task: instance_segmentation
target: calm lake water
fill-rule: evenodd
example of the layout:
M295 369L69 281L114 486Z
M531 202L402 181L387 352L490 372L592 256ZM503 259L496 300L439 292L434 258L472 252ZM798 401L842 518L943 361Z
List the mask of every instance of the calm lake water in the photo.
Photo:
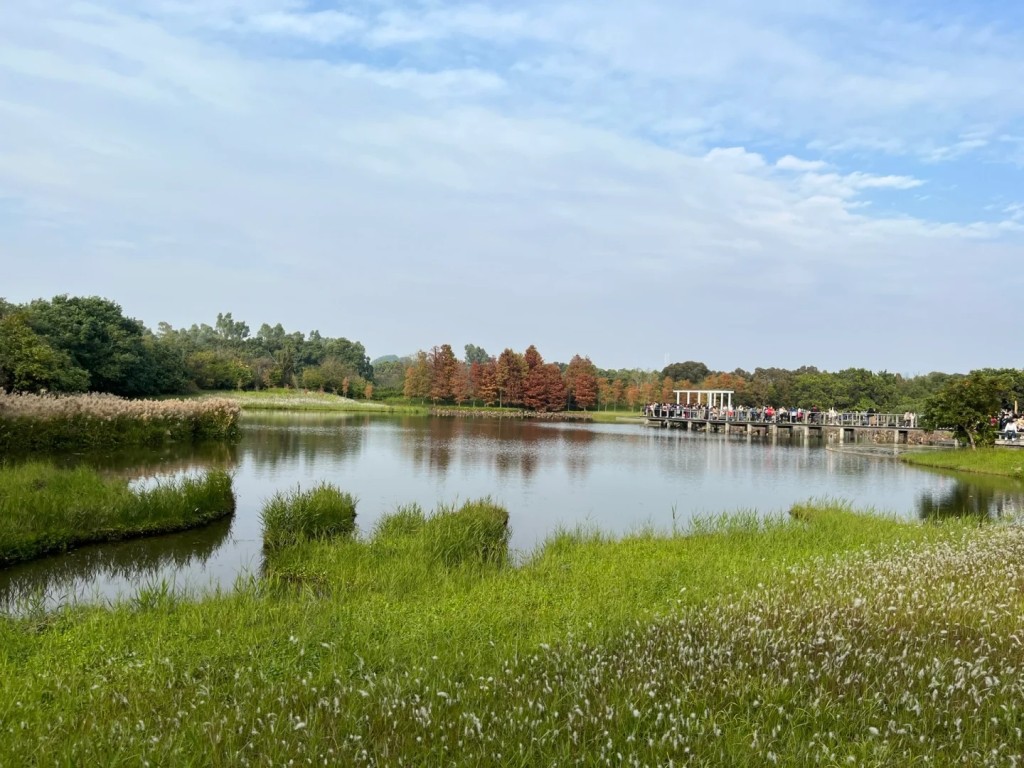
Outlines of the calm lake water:
M84 461L136 482L215 466L232 470L238 509L232 518L192 532L116 544L94 546L0 571L0 611L12 612L29 594L51 606L74 600L108 600L132 596L141 587L167 582L179 590L230 589L241 575L258 574L261 564L260 507L276 491L328 481L357 496L360 531L370 532L376 519L400 505L417 501L424 509L488 495L510 510L513 548L526 554L558 528L586 526L621 535L648 525L667 532L697 516L750 509L764 515L784 512L795 502L824 497L847 499L859 508L871 507L909 518L968 513L993 516L1017 511L1024 500L1024 484L1008 479L940 474L902 466L886 450L861 454L827 450L818 442L770 443L646 427L636 424L588 425L488 419L367 416L362 414L262 413L243 417L243 439L235 446L182 447L99 456L59 457L66 462Z

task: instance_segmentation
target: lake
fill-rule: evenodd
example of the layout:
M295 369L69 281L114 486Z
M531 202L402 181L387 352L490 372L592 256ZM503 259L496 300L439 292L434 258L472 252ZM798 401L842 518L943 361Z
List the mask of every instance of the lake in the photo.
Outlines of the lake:
M894 460L891 450L859 446L843 451L826 450L819 441L770 443L737 436L710 435L629 424L552 423L490 418L438 418L337 413L269 413L244 414L242 440L236 445L183 446L92 456L58 457L65 462L86 462L139 483L214 466L232 470L237 503L235 516L196 531L87 548L0 570L0 611L11 613L28 597L49 608L72 600L108 600L130 597L139 587L166 583L183 592L231 588L237 579L259 574L261 563L260 505L276 491L328 481L358 497L357 525L366 534L380 516L412 501L431 511L435 506L489 495L509 510L513 549L525 555L558 528L590 527L619 536L646 526L665 531L684 527L694 516L752 509L763 515L784 513L793 503L827 496L909 518L965 513L989 516L1016 513L1024 499L1024 483L1010 479L942 474L909 467Z

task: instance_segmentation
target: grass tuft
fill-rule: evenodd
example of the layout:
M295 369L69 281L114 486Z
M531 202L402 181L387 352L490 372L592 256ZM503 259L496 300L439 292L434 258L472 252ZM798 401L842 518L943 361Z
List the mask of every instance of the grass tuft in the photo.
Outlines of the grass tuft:
M303 491L299 488L286 493L276 492L264 505L261 516L264 532L264 545L266 549L272 551L312 541L349 536L354 533L357 501L353 496L328 483L320 483L311 490Z

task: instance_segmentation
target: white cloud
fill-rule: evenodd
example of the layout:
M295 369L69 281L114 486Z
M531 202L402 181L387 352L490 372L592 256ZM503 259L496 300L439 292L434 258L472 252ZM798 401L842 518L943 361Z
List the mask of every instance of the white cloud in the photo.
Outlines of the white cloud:
M828 163L821 161L810 161L801 159L791 155L785 155L776 162L775 166L782 170L789 170L803 172L809 172L821 171L828 167Z
M337 11L319 11L311 13L295 13L277 12L254 15L246 24L259 31L296 37L322 44L330 43L353 36L364 28L364 22L356 17Z
M150 324L208 321L218 312L360 338L374 355L464 338L489 348L537 343L550 360L588 352L600 365L632 364L649 336L676 333L683 317L721 318L721 333L737 338L775 324L806 362L828 363L814 340L823 333L848 352L855 330L835 307L855 304L864 313L897 305L911 316L975 289L1019 253L1021 216L1015 208L963 220L903 205L901 192L932 184L926 167L889 166L870 141L892 136L888 150L916 158L916 137L931 132L936 148L1014 134L1000 107L966 125L960 109L974 103L958 80L948 106L929 106L917 122L907 117L940 82L915 70L923 61L951 67L958 59L915 47L888 70L831 56L813 28L850 21L852 33L868 23L843 4L788 8L770 25L761 6L684 8L666 3L631 9L615 4L524 6L513 14L482 6L430 11L356 3L339 11L308 12L300 3L222 3L141 3L147 14L108 2L36 13L0 11L0 231L12 260L4 279L11 300L63 292L108 294ZM896 322L865 341L866 366L899 369ZM730 365L787 364L786 351L738 349ZM930 38L898 24L879 32L878 45ZM902 78L905 86L889 98L872 92ZM1004 63L1017 55L996 44L988 55ZM945 50L970 49L977 43L957 37ZM956 322L936 326L956 340ZM964 67L967 82L984 66ZM983 121L992 134L970 134ZM875 199L896 202L878 213Z

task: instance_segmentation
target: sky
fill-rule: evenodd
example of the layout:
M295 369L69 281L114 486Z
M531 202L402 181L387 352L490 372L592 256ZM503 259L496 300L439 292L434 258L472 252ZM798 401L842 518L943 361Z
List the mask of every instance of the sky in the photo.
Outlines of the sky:
M660 369L668 362L698 359L714 369L815 366L918 373L1024 366L1024 4L1006 2L761 0L556 0L470 3L300 0L2 0L0 15L0 295L15 303L62 294L105 296L151 328L210 323L223 311L257 329L262 322L361 341L372 358L450 343L458 353L469 342L493 353L535 344L548 362L586 354L600 367Z

